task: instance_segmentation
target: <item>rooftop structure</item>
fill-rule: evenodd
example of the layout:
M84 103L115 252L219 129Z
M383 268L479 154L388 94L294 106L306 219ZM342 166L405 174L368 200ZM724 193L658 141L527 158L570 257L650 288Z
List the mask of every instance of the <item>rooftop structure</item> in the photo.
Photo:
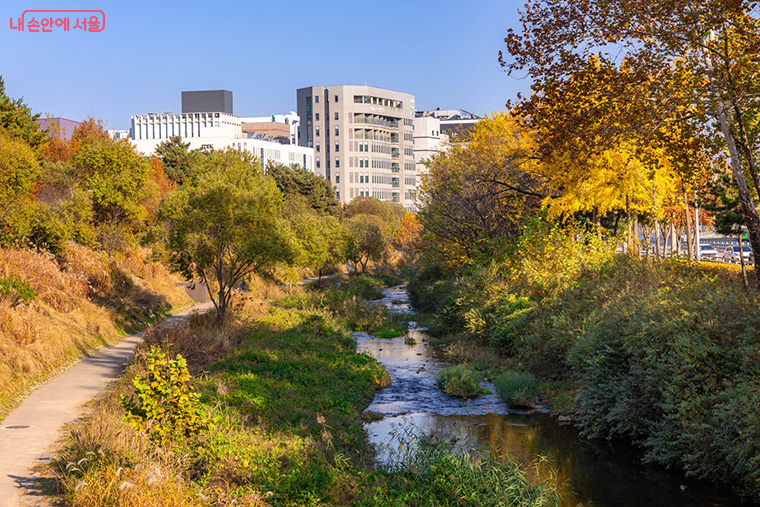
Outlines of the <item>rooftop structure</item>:
M233 114L233 101L232 92L227 90L205 90L201 91L182 91L182 113L198 113L221 112L229 114Z

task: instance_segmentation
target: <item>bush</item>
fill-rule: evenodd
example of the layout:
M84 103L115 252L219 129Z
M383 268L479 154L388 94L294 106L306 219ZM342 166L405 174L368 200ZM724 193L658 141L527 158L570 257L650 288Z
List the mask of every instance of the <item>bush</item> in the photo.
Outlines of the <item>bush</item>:
M8 295L13 299L12 303L14 304L19 301L22 301L26 303L33 301L37 295L37 291L30 285L28 281L20 280L13 276L6 278L0 278L0 294L4 295Z
M126 424L137 430L147 432L151 439L161 441L194 435L210 427L210 423L199 401L199 396L190 382L191 378L184 358L180 354L173 360L168 360L165 353L156 347L151 347L147 357L147 377L139 375L133 379L137 400L133 397L121 396L121 403L127 412L124 417Z
M529 407L535 406L538 395L538 388L539 382L537 378L529 373L508 372L498 376L494 380L494 384L498 395L510 405Z
M438 378L438 383L443 389L446 394L465 398L474 396L478 394L480 390L478 373L466 365L457 365L441 369Z

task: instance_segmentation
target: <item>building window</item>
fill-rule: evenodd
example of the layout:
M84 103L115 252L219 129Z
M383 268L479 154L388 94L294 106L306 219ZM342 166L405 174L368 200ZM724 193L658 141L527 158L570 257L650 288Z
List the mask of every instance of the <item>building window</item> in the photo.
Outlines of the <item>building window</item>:
M339 157L336 157L335 162L335 167L338 168L340 167L340 162Z
M362 152L364 151L364 147L363 143L359 143L359 151Z
M364 167L364 162L363 158L359 158L359 167L362 168Z
M314 97L314 101L315 103L319 103L319 96L317 95L315 96Z
M319 121L319 113L315 113L315 121Z
M321 168L321 163L320 158L316 158L316 168Z
M340 182L340 173L336 172L335 176L335 180L336 184L339 184ZM336 169L338 166L338 162L336 159Z
M335 102L337 103L339 98L338 99L338 95L335 95L334 98L335 98ZM336 114L336 121L337 119L337 112Z
M320 128L319 126L315 126L315 136L320 136Z
M320 147L321 149L320 142L316 142L315 145L315 151L318 153L320 153Z
M339 136L339 127L335 127L335 136Z
M339 142L336 142L335 145L335 152L339 152Z
M339 114L340 113L336 112L334 114L334 118L337 122L339 119ZM337 99L336 97L336 101L337 103Z

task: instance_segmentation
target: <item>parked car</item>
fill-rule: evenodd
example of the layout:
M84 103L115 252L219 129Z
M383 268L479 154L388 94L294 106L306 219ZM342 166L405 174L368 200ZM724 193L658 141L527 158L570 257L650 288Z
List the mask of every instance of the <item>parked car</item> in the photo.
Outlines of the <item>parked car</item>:
M723 261L727 262L740 263L740 258L739 256L740 248L737 244L732 246L726 247L723 253ZM753 263L753 254L751 248L747 245L743 245L742 252L741 254L744 259L745 263Z
M718 257L718 252L711 244L703 243L699 245L700 259L703 260L710 260L715 261Z

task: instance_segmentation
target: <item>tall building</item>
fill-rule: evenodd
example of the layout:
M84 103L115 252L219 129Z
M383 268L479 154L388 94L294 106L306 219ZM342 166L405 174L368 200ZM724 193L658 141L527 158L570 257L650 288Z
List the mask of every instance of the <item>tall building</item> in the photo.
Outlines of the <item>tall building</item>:
M416 183L413 122L416 98L410 94L368 86L341 85L337 86L313 86L297 90L297 111L300 118L298 141L300 145L314 148L315 172L327 178L337 188L337 197L342 201L347 202L358 196L370 196L403 204L409 210L415 210L414 194Z

